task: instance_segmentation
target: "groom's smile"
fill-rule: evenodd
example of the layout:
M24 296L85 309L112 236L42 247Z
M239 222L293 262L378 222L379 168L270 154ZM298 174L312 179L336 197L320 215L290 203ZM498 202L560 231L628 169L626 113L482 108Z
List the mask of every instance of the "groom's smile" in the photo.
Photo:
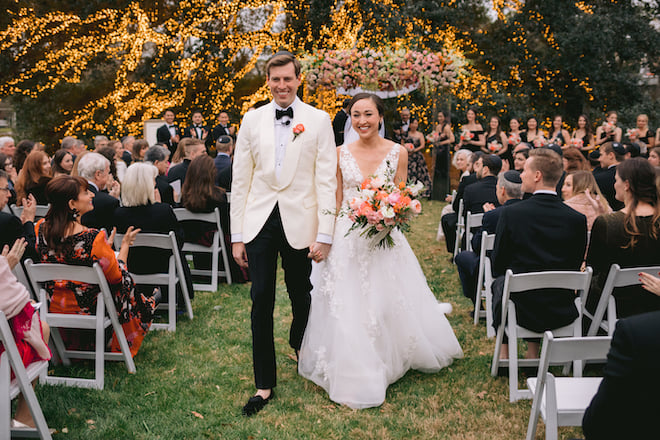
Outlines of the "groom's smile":
M295 99L297 90L301 82L300 77L296 76L294 64L290 63L282 66L271 66L267 81L275 102L279 106L285 109L291 105Z

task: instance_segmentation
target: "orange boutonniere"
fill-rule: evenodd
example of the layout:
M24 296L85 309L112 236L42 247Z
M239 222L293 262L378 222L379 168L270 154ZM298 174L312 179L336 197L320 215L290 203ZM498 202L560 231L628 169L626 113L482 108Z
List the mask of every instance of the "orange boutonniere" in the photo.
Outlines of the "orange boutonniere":
M305 128L303 124L297 124L293 129L293 141L302 133L305 131Z

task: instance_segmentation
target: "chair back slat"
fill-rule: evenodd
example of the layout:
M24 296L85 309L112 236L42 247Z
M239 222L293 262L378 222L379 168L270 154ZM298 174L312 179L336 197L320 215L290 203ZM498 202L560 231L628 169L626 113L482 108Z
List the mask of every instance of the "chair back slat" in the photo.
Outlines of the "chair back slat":
M147 247L173 251L171 250L176 249L176 240L174 231L171 231L167 234L145 233L140 232L136 235L134 243L130 246L133 248L138 247ZM125 234L116 233L114 240L115 248L119 249Z
M507 280L509 292L522 292L537 289L554 288L584 291L588 290L592 275L592 269L589 266L584 272L574 271L551 271L514 274L509 270L507 272Z
M550 346L549 360L550 364L568 362L575 360L582 360L601 359L606 358L611 344L611 337L600 337L594 336L592 337L574 337L552 338L552 342ZM550 331L546 333L552 334Z
M192 212L185 208L175 208L174 211L176 217L179 222L192 220L196 221L200 221L214 224L219 223L219 212L217 207L213 212L207 213L196 213Z
M30 280L34 283L42 283L48 281L63 279L61 274L66 273L66 280L71 281L92 284L97 284L106 280L100 267L96 262L93 267L87 266L76 266L53 263L44 263L34 264L29 258L26 262L26 269ZM99 280L99 275L98 270L101 275L101 280ZM36 291L38 291L38 286L34 286Z

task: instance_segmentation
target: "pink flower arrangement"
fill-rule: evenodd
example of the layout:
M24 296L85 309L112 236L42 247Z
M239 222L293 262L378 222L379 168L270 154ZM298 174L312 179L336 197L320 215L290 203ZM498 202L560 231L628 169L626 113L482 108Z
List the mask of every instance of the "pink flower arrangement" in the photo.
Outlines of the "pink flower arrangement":
M421 203L416 198L424 188L423 183L407 184L403 181L397 185L392 182L391 178L385 179L374 177L368 177L362 182L357 195L348 202L348 206L341 211L339 215L346 215L353 223L346 235L355 230L361 230L360 235L371 240L372 247L390 248L395 244L391 234L392 230L398 229L406 233L410 228L410 220L420 214L422 209ZM390 174L395 173L392 169Z
M633 128L631 129L627 129L626 134L627 137L631 140L635 140L638 138L639 134L639 130L637 128Z
M438 132L434 131L433 131L428 135L426 137L427 142L432 143L433 143L438 141L440 137Z
M492 153L497 153L502 147L502 145L496 141L495 141L488 143L488 150Z
M408 152L412 152L413 151L415 147L414 144L410 143L405 143L404 146Z
M474 138L474 134L470 131L469 130L465 130L461 133L460 138L460 140L463 141L470 141Z
M336 89L341 88L348 90L358 87L368 91L395 91L410 87L418 87L424 93L429 93L438 87L449 88L457 83L457 64L447 52L411 51L404 49L386 49L382 50L353 48L349 50L320 50L303 58L302 64L308 88L314 90L320 87Z
M547 140L542 136L538 136L538 137L534 139L533 144L535 148L539 148L543 147L547 144Z
M606 121L607 122L604 122L602 126L604 131L607 133L614 133L615 129L616 129L616 125Z
M580 149L583 148L584 144L583 140L579 138L571 138L569 142L569 146L572 147Z
M508 137L508 141L509 145L516 146L521 143L521 139L519 135L517 134L512 134Z

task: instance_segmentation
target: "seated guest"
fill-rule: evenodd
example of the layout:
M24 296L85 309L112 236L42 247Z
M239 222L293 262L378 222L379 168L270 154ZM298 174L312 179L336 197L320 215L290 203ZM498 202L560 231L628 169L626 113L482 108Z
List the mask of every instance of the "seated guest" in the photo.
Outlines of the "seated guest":
M567 175L562 188L562 192L564 203L587 217L587 229L590 231L595 220L600 214L613 212L602 194L591 172L587 171L576 171ZM599 204L594 207L594 203Z
M138 139L134 141L132 148L133 148L131 158L132 162L139 162L143 161L146 151L149 147L149 143L143 139Z
M25 367L40 360L48 360L52 357L48 347L49 327L45 322L41 322L39 314L33 306L33 302L30 298L30 292L16 278L11 271L19 263L26 245L25 241L18 241L11 250L5 249L0 257L0 309L5 315L13 334L18 351ZM19 393L15 416L10 423L10 428L34 428L35 424L28 405L23 396ZM4 351L4 347L0 343L0 356Z
M51 169L50 160L44 152L40 151L34 151L28 155L25 161L24 166L20 173L16 184L17 200L17 205L21 204L23 199L26 199L28 195L32 194L39 205L47 205L48 201L45 194L45 190L46 186L51 179Z
M74 162L72 154L64 149L61 149L56 151L53 157L51 168L53 176L54 177L61 175L70 175L73 168L73 164Z
M657 438L658 432L656 416L657 412L656 400L660 392L660 381L658 373L660 362L660 312L656 311L622 319L617 322L606 364L603 373L603 379L596 394L585 412L582 422L584 437L588 440L649 439Z
M458 151L453 155L452 164L460 172L459 183L465 177L469 175L472 170L472 164L470 161L470 157L472 152L466 149L463 149ZM441 213L441 218L454 212L452 203L453 201L452 195L447 195L445 199L448 204L443 209ZM439 227L439 233L436 240L439 240L444 237L444 231Z
M514 169L519 172L522 172L525 162L529 156L530 148L517 148L517 151L514 152Z
M158 170L158 174L155 179L156 185L156 189L158 190L161 202L174 206L175 200L174 191L167 181L166 173L170 164L168 159L171 152L166 147L159 145L154 145L147 150L144 157L144 162L151 164Z
M623 162L617 166L614 185L617 199L624 203L624 208L619 211L598 217L593 225L586 263L594 269L592 284L587 300L587 309L591 311L595 310L611 265L616 263L623 268L630 267L660 265L660 208L658 202L658 194L655 182L655 171L645 158L633 158ZM639 285L615 288L613 293L616 303L618 317L624 317L655 310L660 310L660 298L646 291Z
M459 253L456 257L455 261L461 282L464 296L471 299L474 305L476 298L477 281L479 265L479 255L481 247L481 234L483 230L490 234L495 234L499 217L504 207L509 206L521 200L522 196L520 172L511 170L499 175L496 190L498 201L501 206L497 208L492 204L488 204L484 207L485 211L482 221L482 227L473 234L472 245L473 251L464 251Z
M122 157L123 151L123 146L120 140L111 140L107 145L113 149L115 153L112 162L114 162L116 173L115 177L117 181L121 182L123 179L127 166L128 166Z
M499 203L496 192L497 177L502 167L502 160L499 156L492 154L484 154L474 163L473 167L477 177L477 182L469 186L465 189L464 200L464 214L466 217L468 212L474 213L484 213L483 205L486 203L491 203L498 207Z
M13 138L9 136L0 136L0 153L4 154L9 157L13 158L16 150L15 142Z
M132 151L133 145L135 141L135 137L130 135L124 137L121 139L122 147L121 158L128 167L132 161Z
M599 187L602 193L606 198L611 208L616 211L623 208L623 203L616 199L614 187L615 177L617 167L625 158L626 150L622 143L616 142L606 142L600 147L599 152L598 159L600 166L599 170L594 169L594 176Z
M502 301L505 273L508 268L517 273L544 271L579 271L584 256L587 240L586 217L561 202L555 190L563 171L561 157L550 149L540 148L531 151L521 175L523 192L533 193L530 198L505 209L500 213L492 257L495 280L492 285L494 326L496 331L501 322ZM510 297L516 305L518 325L536 332L562 327L574 321L579 316L574 303L575 293L569 290L545 289L528 293L514 294ZM537 358L539 343L529 341L526 357ZM505 359L508 355L508 345L505 339L500 356Z
M116 181L119 182L118 174L116 164L116 153L114 148L110 146L106 146L96 149L96 152L105 157L109 161L110 165L110 172L111 180L107 183L107 187L112 187L112 182Z
M27 157L33 150L35 146L35 142L28 140L21 140L16 147L16 150L13 157L14 166L19 174L23 166L23 165Z
M178 247L182 248L184 241L183 231L170 205L156 201L155 179L159 171L153 165L145 163L133 163L127 170L124 180L121 196L123 206L115 209L113 219L119 233L123 233L133 227L140 229L142 233L150 233L167 234L171 231L175 231ZM132 251L128 261L132 273L141 274L168 272L171 252L163 250L159 251L141 248L137 248ZM191 277L183 256L181 255L184 271L186 271L186 281L191 299L194 294ZM153 290L148 286L147 291Z
M99 229L104 228L109 232L113 227L112 218L114 211L119 205L118 195L119 197L120 186L118 182L114 182L112 187L106 193L107 186L110 181L111 176L110 171L110 161L103 156L97 153L89 152L81 156L78 166L78 170L79 176L85 179L89 184L89 190L94 194L93 203L93 209L88 211L82 215L81 223L87 227Z
M7 204L10 194L8 187L7 172L0 170L0 251L5 246L12 247L17 240L21 238L25 239L27 243L27 251L24 257L35 259L35 248L34 221L36 209L36 199L31 195L26 199L22 201L23 209L20 219L9 213L1 212Z
M114 297L118 316L129 344L132 356L135 356L151 324L153 314L158 298L148 297L134 292L134 284L128 272L126 264L130 246L139 230L130 228L127 233L116 256L104 232L83 226L80 221L84 215L94 209L93 203L94 193L88 190L88 183L83 177L61 176L50 181L46 189L51 205L47 216L35 225L39 262L91 266L96 262L100 264ZM58 280L47 284L46 289L50 297L49 310L54 313L88 314L95 313L98 290L97 286L63 280ZM110 349L115 352L121 352L117 337L113 336ZM77 332L69 335L69 341L75 345L81 334ZM89 153L85 156L97 155L97 153Z
M576 171L589 170L590 166L584 156L578 148L572 147L568 147L563 150L563 154L562 158L564 171L567 173L575 172Z
M0 153L0 171L5 171L7 174L9 194L9 199L6 205L11 205L16 203L16 198L17 198L14 184L17 180L17 173L13 165L13 158L2 153Z
M441 226L446 239L447 252L453 253L456 239L456 227L458 220L458 213L460 202L464 196L465 188L477 181L477 176L473 169L474 163L484 154L481 152L471 152L466 170L469 170L469 174L461 177L457 191L456 196L452 201L453 212L445 215L441 217Z
M221 186L219 182L219 175L227 168L231 168L232 162L231 156L233 152L233 140L230 136L224 135L220 137L216 143L216 147L217 155L214 160L216 172L215 182L216 186ZM224 187L222 188L228 189L228 187Z
M182 186L185 182L186 174L191 161L198 156L206 153L206 148L204 142L201 140L193 138L187 138L181 141L183 145L185 157L182 162L178 165L171 167L168 173L168 182L180 181Z

